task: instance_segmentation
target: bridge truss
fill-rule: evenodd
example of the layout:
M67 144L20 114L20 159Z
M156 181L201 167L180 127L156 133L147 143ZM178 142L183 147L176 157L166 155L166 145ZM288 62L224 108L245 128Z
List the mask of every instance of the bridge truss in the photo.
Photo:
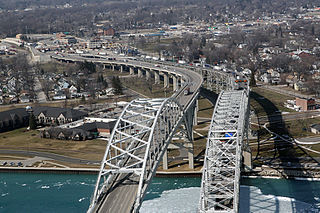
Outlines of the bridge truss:
M162 157L177 128L183 123L189 123L187 113L184 113L181 107L173 97L166 99L140 99L134 100L127 105L118 119L107 146L105 154L102 162L95 189L88 212L96 211L96 206L102 196L106 194L113 186L113 184L119 175L128 174L134 175L137 183L137 187L135 201L131 211L136 212L139 210L141 204L148 185L151 180ZM185 125L187 130L189 125Z
M220 93L214 111L208 136L203 170L199 208L200 212L238 212L239 198L240 173L242 150L248 133L249 111L248 90L242 90L240 91L224 91Z

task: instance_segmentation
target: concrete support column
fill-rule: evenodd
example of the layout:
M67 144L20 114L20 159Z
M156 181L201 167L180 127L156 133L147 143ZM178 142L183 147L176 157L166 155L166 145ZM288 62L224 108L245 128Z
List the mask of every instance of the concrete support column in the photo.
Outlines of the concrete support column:
M168 88L169 86L169 80L168 73L163 73L164 77L164 88Z
M115 65L112 65L112 71L115 71Z
M149 70L145 70L146 72L146 79L149 80L151 76L151 71Z
M182 78L184 77L180 77L181 84L181 88L185 82L186 81Z
M198 125L198 121L197 114L199 108L198 103L198 99L196 99L195 104L194 110L194 114L193 125Z
M141 68L138 68L138 77L141 78L143 76Z
M177 86L178 81L177 83L177 77L173 75L172 77L173 81L173 91L176 91L178 88L178 84Z
M106 69L106 65L104 63L103 65L103 69Z
M188 143L188 155L189 167L190 169L194 169L194 155L193 150L194 152L193 147L193 143L191 142L192 143Z
M134 68L132 67L128 68L130 69L130 75L134 75Z
M163 168L164 170L168 170L168 155L167 150L166 150L163 156Z
M159 84L160 82L160 75L158 71L154 71L155 80L155 84Z
M120 72L123 73L123 65L120 65Z

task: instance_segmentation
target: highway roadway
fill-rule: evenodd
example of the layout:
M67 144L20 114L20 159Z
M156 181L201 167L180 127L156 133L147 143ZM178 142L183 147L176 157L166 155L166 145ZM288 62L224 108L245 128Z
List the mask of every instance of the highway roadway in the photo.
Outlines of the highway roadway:
M77 164L96 165L100 165L101 162L99 161L93 161L75 158L73 158L65 156L52 153L44 152L29 151L19 150L9 150L5 149L7 150L0 150L0 154L15 154L31 156L36 156L41 157L48 158L62 162Z

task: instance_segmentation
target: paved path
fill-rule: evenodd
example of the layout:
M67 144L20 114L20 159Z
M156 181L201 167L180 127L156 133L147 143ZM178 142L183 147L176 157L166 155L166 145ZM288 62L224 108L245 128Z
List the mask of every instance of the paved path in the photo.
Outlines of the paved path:
M38 77L35 77L35 88L34 88L37 95L37 99L39 103L43 103L47 102L47 98L44 92L43 91L41 84Z
M52 153L42 152L29 151L17 150L0 150L0 154L19 154L31 156L36 156L46 158L48 158L62 162L77 164L97 165L100 165L101 161L96 161L86 160L75 158L64 156Z

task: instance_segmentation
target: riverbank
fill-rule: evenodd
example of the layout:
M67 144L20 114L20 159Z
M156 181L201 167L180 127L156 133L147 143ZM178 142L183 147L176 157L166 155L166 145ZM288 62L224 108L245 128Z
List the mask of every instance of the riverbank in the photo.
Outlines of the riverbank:
M309 180L312 181L320 181L320 168L313 169L291 168L276 168L278 169L268 167L268 168L259 167L251 171L241 172L242 177L247 178L258 178L281 179ZM63 174L92 174L97 175L101 169L95 168L56 168L52 167L48 168L38 167L0 167L0 172L7 173L40 173ZM202 177L202 171L169 171L171 172L163 171L156 171L156 177L173 177L171 178L180 177Z

